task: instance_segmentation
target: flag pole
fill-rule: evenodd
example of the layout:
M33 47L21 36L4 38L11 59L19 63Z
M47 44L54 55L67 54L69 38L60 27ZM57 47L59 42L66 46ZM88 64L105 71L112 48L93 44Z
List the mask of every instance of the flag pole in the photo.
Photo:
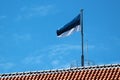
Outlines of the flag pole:
M80 14L80 18L81 30L81 40L82 46L81 44L82 49L81 62L81 66L84 67L84 42L83 35L84 37L83 30L83 9L81 9Z

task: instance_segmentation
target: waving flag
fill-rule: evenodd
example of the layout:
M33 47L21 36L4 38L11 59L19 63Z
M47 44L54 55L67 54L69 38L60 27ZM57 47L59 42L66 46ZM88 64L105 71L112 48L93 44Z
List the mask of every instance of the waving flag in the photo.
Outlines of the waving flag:
M68 36L72 33L76 31L80 31L81 27L80 26L80 14L77 16L71 21L58 30L57 31L57 36L60 37Z

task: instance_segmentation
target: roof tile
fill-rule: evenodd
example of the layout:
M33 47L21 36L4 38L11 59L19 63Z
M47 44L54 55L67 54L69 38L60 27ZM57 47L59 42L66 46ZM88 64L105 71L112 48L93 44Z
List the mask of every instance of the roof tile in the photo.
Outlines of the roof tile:
M0 74L0 80L120 80L120 65L118 64L114 65L107 65L99 66L85 67L77 68L62 70L47 71L37 72L32 72L20 73L4 74Z

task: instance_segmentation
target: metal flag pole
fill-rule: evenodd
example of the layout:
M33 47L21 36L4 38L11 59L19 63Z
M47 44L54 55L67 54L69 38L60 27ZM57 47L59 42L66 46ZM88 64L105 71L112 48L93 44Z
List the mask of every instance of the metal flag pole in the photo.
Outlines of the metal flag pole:
M81 44L82 49L81 62L81 66L84 67L84 42L83 35L84 37L83 30L83 9L81 9L80 14L80 18L81 30L81 40L82 46Z

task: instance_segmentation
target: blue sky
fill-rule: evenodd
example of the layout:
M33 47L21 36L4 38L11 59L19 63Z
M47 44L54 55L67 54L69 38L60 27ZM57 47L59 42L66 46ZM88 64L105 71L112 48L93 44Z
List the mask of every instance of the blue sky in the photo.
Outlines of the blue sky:
M33 71L46 70L57 69L62 68L62 69L71 67L69 66L71 65L76 66L80 66L81 46L81 37L80 32L76 32L71 35L67 37L62 38L58 38L56 35L56 30L64 25L68 22L72 20L76 15L80 13L80 9L84 9L84 36L85 54L84 52L85 58L85 64L87 65L88 59L91 65L112 64L116 64L120 63L120 30L120 8L120 0L48 0L0 0L0 73L22 72L27 71ZM86 45L88 41L88 52L86 49Z

